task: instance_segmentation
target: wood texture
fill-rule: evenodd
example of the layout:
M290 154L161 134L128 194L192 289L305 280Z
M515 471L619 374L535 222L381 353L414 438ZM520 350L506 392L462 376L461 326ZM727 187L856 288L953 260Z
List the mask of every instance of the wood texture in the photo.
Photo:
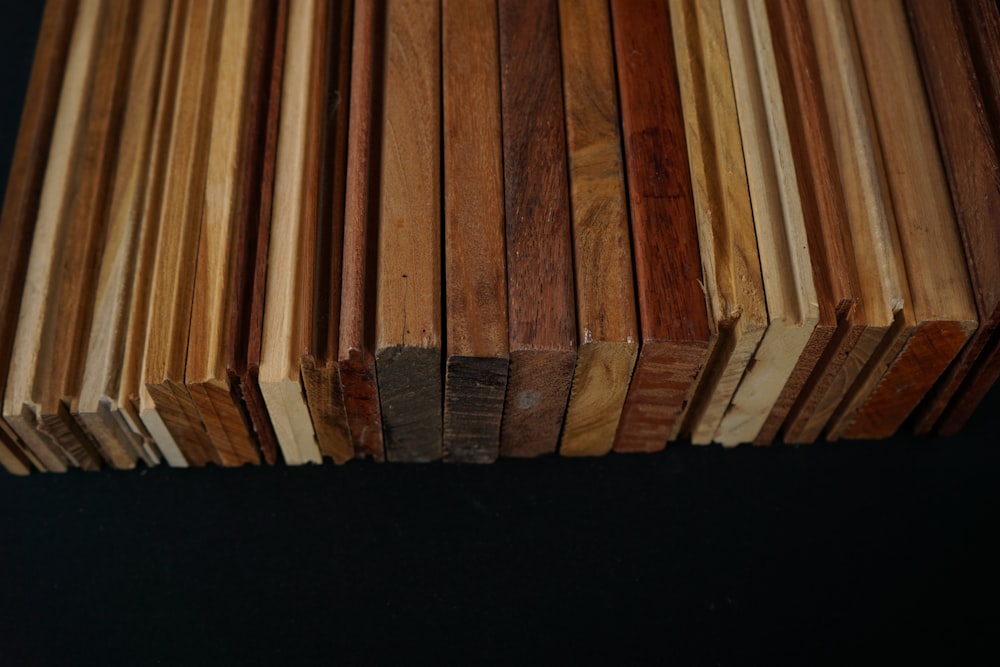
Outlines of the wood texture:
M818 295L814 284L802 203L794 164L792 142L788 126L768 18L763 1L722 0L722 10L742 140L767 309L768 325L714 437L715 441L728 445L752 442L758 435L810 339L819 319Z
M385 34L384 3L367 2L356 5L352 45L351 76L352 82L350 99L340 336L338 358L346 412L356 457L384 460L385 456L375 363L375 291L378 239L378 217L381 168L381 123L375 121L382 116L385 49L380 48Z
M7 380L28 261L47 164L70 42L77 13L77 0L50 0L46 5L40 25L37 45L29 78L0 221L0 245L6 252L6 260L0 264L0 385L2 390ZM8 453L2 463L13 474L26 474L31 465L43 469L41 461L27 452L12 429L0 418L0 437Z
M845 210L858 273L858 317L866 326L853 345L843 345L859 332L843 333L838 346L829 350L817 367L826 367L825 375L810 381L790 414L784 437L787 442L811 442L820 436L838 411L851 411L851 405L863 402L912 331L913 325L898 242L895 238L891 205L887 198L878 145L849 9L843 2L810 1L806 3L809 26L816 47L817 63L845 205Z
M732 79L720 4L671 0L670 9L692 179L705 286L708 299L712 336L719 338L700 380L682 430L689 433L694 444L710 444L767 326L767 312Z
M433 0L389 0L386 11L386 43L380 191L376 315L376 364L386 458L391 461L422 462L442 457L442 414L441 205L440 5Z
M986 359L1000 320L1000 254L1000 227L997 223L1000 206L1000 142L996 118L991 119L988 110L1000 108L1000 92L994 83L1000 75L1000 10L991 2L932 2L912 0L906 4L934 120L965 252L980 323L973 337L925 399L913 424L917 433L929 433L947 411L948 432L957 430L993 384L975 365L980 362L983 369L991 365ZM969 377L967 388L978 384L985 390L976 392L962 386Z
M141 4L136 29L136 46L125 90L127 95L113 181L109 190L108 221L94 297L94 313L90 324L82 383L78 397L69 408L84 429L94 438L107 462L115 468L133 468L139 460L155 463L143 445L143 439L129 427L120 413L119 399L133 290L145 290L149 284L142 279L149 271L144 267L138 270L138 244L141 236L155 236L154 215L145 215L150 164L154 162L154 129L161 128L165 105L158 102L171 5L169 1L153 0Z
M611 3L616 61L619 83L637 292L637 306L642 344L614 442L616 451L657 451L678 433L683 413L709 350L710 334L705 299L701 286L701 265L686 142L667 4L650 0L642 2L615 0Z
M320 463L322 456L315 433L301 377L302 355L309 348L312 331L313 289L321 165L323 153L321 139L326 106L323 94L330 4L313 0L292 0L289 5L287 42L276 159L259 382L285 462L289 464Z
M160 227L152 281L139 401L140 417L162 451L178 449L188 464L196 466L220 462L219 456L209 437L196 406L184 383L195 279L200 223L202 217L218 66L224 18L223 2L192 2L187 12L184 43L173 108L172 129L160 211Z
M305 326L310 326L309 344L302 357L302 378L321 454L343 464L354 456L347 419L338 363L346 174L346 143L348 108L342 101L349 99L350 34L352 23L352 2L343 1L331 4L327 28L323 89L319 93L322 100L322 125L319 131L321 152L318 178L313 273L311 277L313 303Z
M244 253L236 275L244 277L237 284L232 315L234 321L233 330L232 353L229 363L231 382L238 382L263 457L271 466L278 461L279 446L259 384L259 373L267 282L270 232L278 133L287 35L288 0L277 0L273 18L274 27L269 70L267 74L267 116L258 141L261 154L259 186L255 187L254 179L247 179L247 201L253 204L247 212L246 241L239 244ZM252 285L247 283L252 274Z
M884 438L894 433L964 345L978 324L966 264L928 106L902 0L878 3L852 2L852 10L878 132L916 326L915 330L872 393L856 414L845 417L842 436L853 438Z
M558 8L555 0L499 0L499 14L504 170L510 364L501 435L501 454L507 456L535 456L556 451L576 359L576 334L571 240L559 44Z
M508 354L506 267L504 244L504 206L497 9L495 0L444 0L442 7L442 80L443 100L445 263L447 357L443 422L444 459L459 462L491 462L498 457L503 402L507 384Z
M72 66L67 72L61 106L57 116L53 147L45 180L27 274L4 407L6 420L49 469L64 470L67 464L93 470L100 466L100 457L93 444L63 408L62 400L77 395L82 372L83 338L78 332L89 330L92 288L103 229L105 196L112 167L133 29L133 6L125 3L96 3L80 10L68 60L81 62L79 70Z
M573 237L573 252L579 350L560 447L562 455L604 455L612 448L638 350L634 281L628 223L609 6L601 0L560 0L559 10Z
M777 74L780 82L808 244L818 308L818 322L779 397L754 441L758 445L768 444L776 437L799 396L821 395L839 370L864 329L857 297L859 280L847 223L845 206L811 32L804 4L796 0L767 3ZM812 414L808 405L800 415Z

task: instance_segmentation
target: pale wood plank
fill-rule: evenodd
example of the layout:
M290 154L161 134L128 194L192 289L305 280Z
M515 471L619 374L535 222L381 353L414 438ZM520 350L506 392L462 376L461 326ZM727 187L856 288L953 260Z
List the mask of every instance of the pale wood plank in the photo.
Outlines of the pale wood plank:
M0 263L0 392L5 388L10 367L13 344L32 241L54 128L69 47L77 13L77 0L49 0L43 13L7 184L0 221L0 246L6 250L6 260ZM25 465L44 470L42 463L20 440L11 427L0 416L0 437L11 454L6 460L11 466L10 471L20 473Z
M444 459L459 462L491 462L498 457L502 408L507 384L508 352L507 311L499 57L496 0L445 0L442 5L442 56L446 319L448 356L446 370L443 433Z
M670 9L693 184L704 279L713 336L718 338L689 408L682 432L690 432L692 443L710 444L737 387L767 327L767 311L734 94L721 9L718 2L696 2L692 0L671 0Z
M726 446L753 441L758 435L811 337L819 318L818 296L814 283L801 199L770 29L763 1L722 0L722 10L745 161L769 323L713 439Z
M138 407L141 419L161 450L179 449L188 464L198 466L220 461L189 392L183 383L190 327L199 229L203 210L208 150L224 14L222 1L192 2L187 12L184 42L172 114L172 132L167 155L160 214L160 227L152 280Z
M624 175L609 7L603 0L560 0L559 11L574 253L573 259L577 308L578 355L559 452L564 455L601 455L611 451L638 351L635 294L625 192Z
M171 4L168 0L151 0L141 4L136 31L136 47L126 88L127 97L108 211L108 224L97 283L80 394L70 407L82 427L95 438L109 464L117 468L133 468L145 455L141 438L122 422L117 401L120 389L133 290L145 290L148 285L137 270L137 244L146 226L155 225L154 216L145 215L150 163L153 158L155 121L163 115L164 104L158 102Z

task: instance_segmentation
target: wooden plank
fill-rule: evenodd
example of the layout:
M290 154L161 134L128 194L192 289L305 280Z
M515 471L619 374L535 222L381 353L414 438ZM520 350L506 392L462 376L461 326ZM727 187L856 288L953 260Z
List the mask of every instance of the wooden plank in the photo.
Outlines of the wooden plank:
M559 11L571 203L579 352L560 447L562 455L603 455L612 448L638 350L634 281L628 223L609 6L602 0L560 0Z
M383 3L357 3L352 44L351 94L350 99L342 288L341 322L338 360L349 426L356 458L385 459L374 355L375 345L375 291L378 226L378 209L381 167L381 123L374 121L381 117L385 52L379 46L384 43L385 19Z
M498 457L503 402L507 383L508 345L500 88L496 0L444 0L442 7L442 55L446 319L448 348L443 424L443 444L445 461L468 462L491 462Z
M70 42L77 13L77 0L48 0L43 14L16 141L0 221L0 245L6 252L6 260L0 264L0 388L4 388L7 380L33 233L35 227L60 95ZM20 472L25 462L44 470L40 460L28 453L14 432L4 420L0 419L0 434L11 453L4 463L12 473Z
M252 97L251 82L259 80L265 65L261 56L267 45L267 38L259 33L267 27L268 11L264 2L249 0L225 5L206 171L191 311L191 319L184 376L187 390L198 411L222 465L258 464L261 460L239 395L230 383L228 369L231 317L237 236L245 210L250 204L245 198L244 180L252 179L257 169L245 130L265 112L259 95Z
M340 464L354 457L347 419L338 363L346 174L346 142L348 107L340 101L349 99L350 36L352 22L352 2L333 2L327 24L326 49L322 95L321 161L318 173L314 270L312 280L313 305L310 316L310 342L302 357L302 378L321 454Z
M149 301L149 312L138 405L141 419L161 450L179 449L188 464L198 466L220 461L184 382L188 338L195 278L192 268L196 261L200 223L203 209L209 141L224 14L222 1L192 2L187 13L184 42L173 109L172 132L168 151L160 213L160 227Z
M831 435L853 438L884 438L894 433L962 348L978 324L967 269L934 130L902 1L877 3L855 2L851 4L881 148L916 326L914 331L870 396L853 415L847 414Z
M263 457L271 466L277 462L279 446L259 384L259 370L262 345L273 193L287 32L288 0L277 0L273 18L274 29L267 83L267 117L258 139L262 153L259 180L247 180L245 184L249 191L246 196L251 205L248 211L246 240L238 246L245 252L237 269L238 276L252 277L252 285L249 280L238 281L232 316L234 320L232 350L229 366L231 382L238 383ZM240 289L250 291L249 295L242 293ZM246 332L245 346L242 336Z
M556 0L499 0L499 15L507 265L510 366L501 435L501 454L507 456L532 456L556 452L576 359L576 332L564 123Z
M440 5L433 0L389 0L386 11L386 44L379 215L375 357L386 457L390 461L430 461L442 457L441 304L441 198Z
M971 414L994 381L983 374L1000 319L1000 236L996 213L1000 208L1000 138L995 117L992 121L988 110L1000 108L1000 91L994 82L1000 75L1000 10L991 2L958 3L911 0L907 2L910 23L923 69L923 80L927 90L966 256L980 323L975 334L920 407L914 423L915 433L929 433L940 419L949 425L941 430L953 433ZM978 384L983 390L969 390Z
M767 3L777 74L781 85L792 155L797 178L818 303L818 323L772 410L754 441L758 445L768 444L775 438L799 399L822 394L839 371L864 329L864 309L857 299L859 280L848 228L843 193L819 76L816 54L804 4L796 0ZM804 416L812 413L808 405L797 414Z
M8 473L18 476L25 476L30 474L33 468L32 463L22 451L20 447L9 440L5 434L0 436L0 464Z
M726 445L752 442L758 435L811 338L819 319L818 295L814 282L802 201L795 168L792 144L764 1L722 0L722 10L742 140L768 318L767 328L720 424L713 440Z
M641 347L614 443L616 451L657 451L675 437L697 376L705 362L709 348L710 332L704 294L700 285L702 277L692 187L667 3L652 0L612 0L611 6L631 216Z
M301 377L302 354L309 348L312 326L319 177L322 154L321 137L325 111L323 92L327 51L329 4L312 0L292 0L289 5L287 42L276 159L262 343L259 370L259 383L285 462L289 464L322 463L322 454L317 441Z
M844 3L809 0L806 4L809 24L816 50L819 78L830 126L859 280L858 288L860 319L866 326L853 345L828 350L827 361L837 370L806 386L805 392L790 414L784 435L785 442L812 442L821 435L837 411L850 410L850 404L864 400L911 333L913 326L898 242L895 238L891 204L887 197L877 141L849 10Z
M94 269L103 229L103 209L123 96L122 92L131 42L133 6L101 3L81 8L70 49L68 68L53 141L29 263L4 406L7 421L50 470L65 470L68 464L95 470L101 460L90 440L79 431L72 419L63 419L62 399L78 392L84 341L79 332L88 330Z
M682 430L690 433L692 443L710 444L768 324L766 306L741 138L721 9L717 2L702 3L691 0L671 0L670 10L692 178L705 285L709 306L711 332L718 340L701 378Z
M95 439L109 465L118 468L133 468L145 455L140 438L122 420L118 403L133 289L144 290L148 285L137 272L137 245L146 225L154 225L154 215L144 215L151 161L154 150L154 130L162 120L164 104L158 103L171 5L169 1L153 0L141 4L136 29L136 46L126 87L127 95L113 181L109 195L107 228L94 300L94 311L90 326L80 394L69 408L84 429Z

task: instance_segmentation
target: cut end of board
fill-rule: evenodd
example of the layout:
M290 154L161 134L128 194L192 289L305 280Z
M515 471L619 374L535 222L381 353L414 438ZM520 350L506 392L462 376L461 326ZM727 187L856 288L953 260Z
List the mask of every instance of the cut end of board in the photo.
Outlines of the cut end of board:
M569 396L576 358L573 350L539 351L531 350L511 352L507 391L502 422L500 452L502 456L517 457L530 457L556 453L565 410Z
M611 451L638 352L638 344L634 342L586 342L579 349L559 452L562 456L601 456Z
M440 351L435 348L393 346L377 351L375 359L379 381L379 397L385 445L386 460L393 462L428 462L442 459L442 392Z
M507 388L509 359L496 357L472 357L455 355L448 358L446 373L443 436L444 461L462 463L490 463L496 460L499 453L500 431L505 393Z
M285 462L289 465L301 465L307 463L323 463L319 448L315 439L311 418L302 386L298 381L286 379L260 383L260 388Z

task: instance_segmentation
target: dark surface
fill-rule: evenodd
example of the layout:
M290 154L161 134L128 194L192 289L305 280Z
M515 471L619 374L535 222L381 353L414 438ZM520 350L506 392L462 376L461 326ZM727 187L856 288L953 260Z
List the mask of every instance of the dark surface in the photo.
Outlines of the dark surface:
M926 438L763 449L674 446L657 455L612 455L602 459L505 461L489 466L350 464L344 467L206 469L54 474L17 478L0 472L0 664L281 665L318 662L423 664L444 654L459 662L626 662L638 656L672 664L855 664L859 658L899 665L919 656L947 664L996 664L1000 554L1000 452L994 423L1000 395L995 389L961 436L949 440ZM0 91L0 183L6 178L41 6L0 7Z

